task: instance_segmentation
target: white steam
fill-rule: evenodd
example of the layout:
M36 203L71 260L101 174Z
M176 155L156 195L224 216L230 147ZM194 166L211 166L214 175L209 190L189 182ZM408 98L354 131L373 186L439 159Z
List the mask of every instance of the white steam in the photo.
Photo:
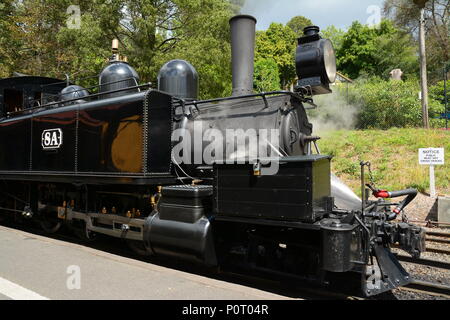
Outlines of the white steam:
M328 131L341 130L349 130L354 129L357 123L357 119L360 108L347 102L347 96L346 91L344 88L340 90L333 88L333 93L331 94L320 95L314 97L314 101L318 108L308 112L309 120L313 125L313 131L315 135Z
M232 0L237 4L241 5L241 14L250 14L254 15L261 14L265 13L267 9L273 10L280 6L281 1L265 0Z

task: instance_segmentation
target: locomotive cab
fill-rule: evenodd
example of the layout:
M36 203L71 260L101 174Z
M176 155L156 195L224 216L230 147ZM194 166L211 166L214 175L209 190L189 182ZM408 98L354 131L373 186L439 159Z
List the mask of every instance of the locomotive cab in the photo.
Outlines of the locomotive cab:
M56 99L60 91L66 86L66 82L52 78L32 76L22 76L18 77L0 79L0 118L6 117L15 113L39 106Z

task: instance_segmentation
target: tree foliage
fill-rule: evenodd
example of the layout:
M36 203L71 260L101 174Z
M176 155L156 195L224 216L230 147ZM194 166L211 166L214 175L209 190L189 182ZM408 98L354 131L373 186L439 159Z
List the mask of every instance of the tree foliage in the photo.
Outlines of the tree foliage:
M121 45L121 54L127 56L130 63L135 67L144 82L155 81L160 67L169 59L178 58L189 60L199 71L201 96L206 98L231 93L229 34L228 21L239 2L234 2L234 7L229 1L215 0L82 0L75 1L81 10L81 24L79 29L72 28L67 23L70 14L67 9L73 4L73 0L4 0L0 7L2 14L0 25L4 31L0 31L0 43L4 49L0 49L0 76L9 76L14 71L30 74L57 77L64 77L65 73L82 78L99 73L110 55L110 43L113 38L118 38Z
M419 82L413 79L405 81L385 80L375 77L368 80L360 80L355 85L350 88L350 103L359 107L361 111L358 118L358 128L363 129L386 129L394 127L420 127L422 123L421 104L418 95L420 89ZM431 98L429 102L429 111L430 115L444 111L442 105L437 101ZM431 123L434 126L440 125L438 121L432 120Z
M439 71L450 59L450 0L429 0L425 5L424 11L425 17L427 61L427 66L430 73L430 77L433 82L440 79ZM399 28L404 28L410 32L418 40L418 31L420 12L419 8L410 0L385 0L384 7L384 11L386 16L392 19Z
M383 20L378 27L374 28L367 26L355 21L342 38L342 45L338 48L337 53L338 68L344 73L355 79L362 75L372 75L387 78L391 70L397 68L401 68L406 76L417 73L417 62L416 51L411 36L395 27L390 20Z
M450 110L450 86L448 82L447 83L447 93L445 96L445 92L444 81L439 81L434 85L429 88L429 97L434 101L435 101L441 105L437 107L432 111L431 116L437 118L443 113L445 113L445 102L446 102L445 98L447 98L447 112L449 112ZM444 126L445 121L446 120L442 119L442 126Z
M341 48L345 33L345 31L339 28L337 28L333 25L331 25L321 31L321 34L323 38L328 39L332 42L334 48L336 52L337 51Z
M277 63L282 88L288 85L294 80L296 76L295 66L294 62L295 58L296 38L296 34L288 27L278 23L272 23L266 31L258 31L256 37L256 46L255 61L262 59L271 59Z
M0 77L7 75L8 70L7 66L13 63L12 58L15 53L16 43L12 36L11 32L11 28L13 17L14 8L13 7L13 0L3 0L0 4L0 63Z
M280 90L280 80L277 63L271 58L261 58L255 62L254 81L254 89L258 92L264 92L275 91Z
M303 16L294 16L287 24L287 26L295 33L297 37L301 37L303 35L303 31L305 27L313 25L312 21L309 19Z

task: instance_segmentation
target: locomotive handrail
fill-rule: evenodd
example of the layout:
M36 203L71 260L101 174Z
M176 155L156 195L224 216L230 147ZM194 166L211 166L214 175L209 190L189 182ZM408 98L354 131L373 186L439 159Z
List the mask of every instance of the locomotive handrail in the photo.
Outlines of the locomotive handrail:
M99 88L99 87L107 85L112 84L118 83L126 81L133 80L136 82L136 85L139 85L136 80L135 78L131 77L123 79L120 80L112 81L96 85L89 87L83 88L76 90L70 91L70 93L75 92L86 90L89 91L90 89ZM88 97L91 96L90 94Z
M267 96L276 95L289 95L299 99L304 103L310 104L314 108L304 108L307 109L312 109L317 108L312 99L313 98L307 98L302 94L295 92L281 90L279 91L274 91L245 95L227 97L221 98L217 98L205 100L187 100L174 97L174 99L178 100L179 105L175 107L181 107L183 110L183 114L187 116L186 106L194 106L198 113L200 111L198 105L203 104L225 101L242 99L256 97L261 97L267 109L268 105ZM176 121L182 118L175 116Z
M117 91L109 91L100 93L90 94L88 96L75 98L73 99L62 101L54 101L30 108L27 108L22 110L10 112L6 115L9 116L14 115L19 113L23 113L23 111L32 111L36 109L43 108L56 104L64 102L65 103L78 100L85 98L95 97L102 94L106 94L118 92L125 90L137 88L140 89L140 87L147 86L147 85L151 86L151 83L147 83L140 86L137 82L135 78L129 76L129 78L113 81L108 82L93 86L90 87L73 90L69 93L84 91L85 90L89 92L90 89L99 88L103 85L106 85L118 83L131 80L135 80L136 86L125 88L117 89ZM59 94L50 94L54 100L59 97ZM42 98L38 99L31 100L32 103L36 102L41 103Z
M30 108L18 111L16 111L8 113L8 116L24 113L22 112L26 111L33 111L37 109L47 108L51 106L60 104L65 103L63 104L79 100L83 98L89 98L96 97L109 94L135 89L139 89L152 86L151 85L151 83L146 83L146 84L135 86L108 91L100 93L92 94L88 96L84 97L80 97L63 101L60 101L54 102L37 107Z
M65 81L61 81L48 84L44 84L40 85L41 88L48 87L46 86L51 86L56 84L60 84L67 83L67 80L63 80ZM97 78L100 76L98 75L92 75L94 76L90 76L78 79L78 78L74 80L74 81L76 80L77 82L89 79ZM79 73L78 71L77 73Z
M257 97L262 97L264 100L266 96L277 95L289 95L297 98L301 100L302 102L309 103L313 104L312 99L305 98L303 95L289 91L284 90L280 90L278 91L272 91L246 95L234 96L222 98L217 98L205 100L195 101L197 100L191 101L184 101L185 106L186 105L193 105L211 103L231 100L235 100L239 99Z
M123 79L114 81L112 81L93 86L70 91L69 93L71 93L83 91L88 91L88 93L90 89L100 88L102 86L118 83L126 81L133 80L136 84L136 86L139 86L136 79L137 78L131 77ZM89 93L89 95L85 97L80 97L75 100L78 100L82 98L86 98L90 97L95 94L93 93ZM52 103L61 102L59 101L53 101L53 102L40 105L42 106L40 107L48 105ZM51 94L54 98L58 98L60 94ZM37 102L43 99L35 99L30 101L35 102ZM64 82L66 81L62 82L60 83L66 83ZM69 100L64 100L67 101L71 101Z

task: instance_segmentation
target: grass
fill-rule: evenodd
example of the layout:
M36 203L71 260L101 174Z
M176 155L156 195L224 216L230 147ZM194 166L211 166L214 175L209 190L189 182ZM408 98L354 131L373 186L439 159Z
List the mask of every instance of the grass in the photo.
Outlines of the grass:
M418 149L432 147L445 148L445 165L435 167L437 193L441 195L450 195L450 131L417 129L394 129L386 130L340 131L330 131L321 134L322 138L319 142L319 146L323 154L333 155L332 166L332 171L353 189L360 196L360 161L371 161L373 176L377 187L389 190L397 190L411 187L416 188L423 193L429 193L429 167L418 164Z

